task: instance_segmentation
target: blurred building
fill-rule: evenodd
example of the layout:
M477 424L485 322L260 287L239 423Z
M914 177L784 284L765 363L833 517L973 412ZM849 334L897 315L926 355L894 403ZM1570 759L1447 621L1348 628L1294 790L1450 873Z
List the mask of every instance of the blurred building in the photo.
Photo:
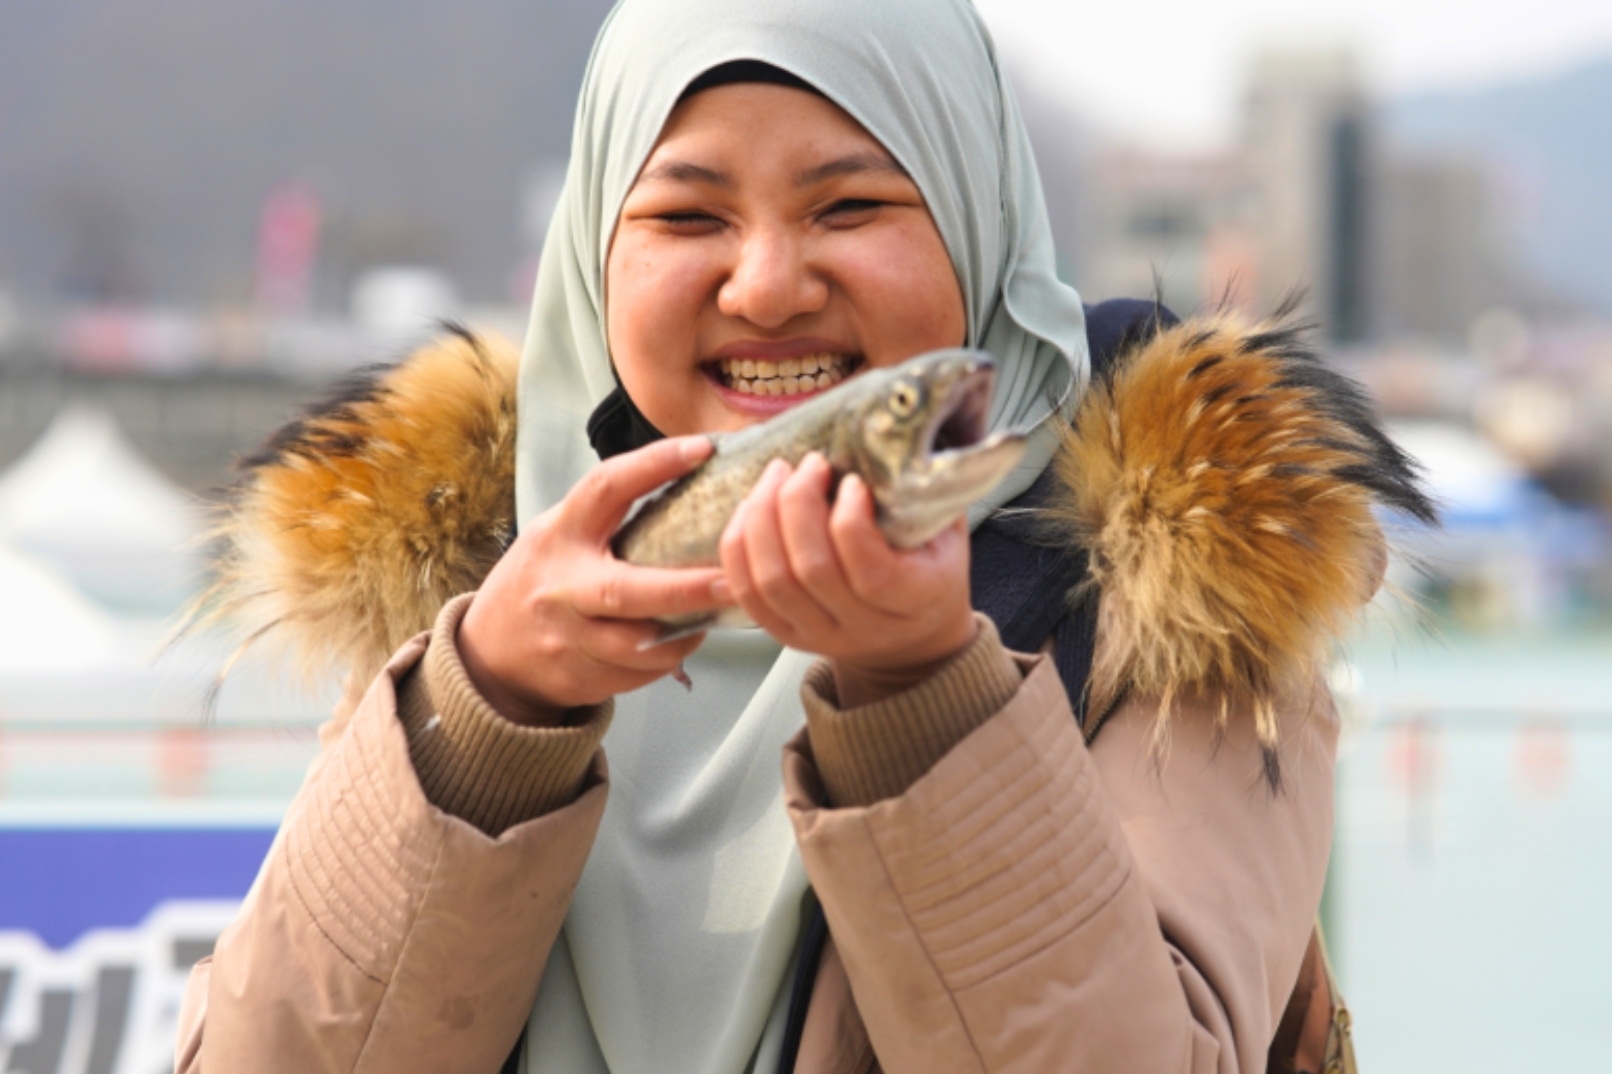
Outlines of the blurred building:
M1184 312L1226 296L1246 298L1259 279L1259 254L1252 187L1245 161L1236 153L1173 157L1123 150L1108 153L1093 166L1091 181L1091 220L1087 229L1089 245L1081 286L1091 299L1158 294L1169 308Z
M1460 154L1400 153L1388 157L1375 172L1373 187L1376 256L1372 258L1370 289L1375 335L1388 337L1413 336L1463 340L1483 312L1511 298L1506 287L1506 253L1499 212L1487 169L1480 161Z
M1308 306L1334 339L1353 342L1367 337L1373 327L1368 276L1372 269L1372 185L1377 157L1372 114L1356 57L1347 52L1298 52L1263 54L1253 65L1244 100L1242 155L1246 161L1254 203L1258 275L1252 294L1257 308L1270 310L1298 286L1306 290Z
M1451 341L1463 340L1475 318L1507 296L1507 252L1500 212L1485 164L1457 153L1402 153L1386 142L1357 60L1348 52L1267 53L1251 65L1238 142L1219 153L1158 154L1118 146L1096 156L1090 167L1089 221L1078 281L1094 297L1158 293L1179 312L1228 301L1264 314L1298 291L1304 293L1304 308L1335 342L1356 343L1409 334Z
M535 162L566 155L576 94L592 40L609 7L605 0L378 5L347 0L289 0L285 3L86 0L56 0L48 4L8 5L0 41L0 281L26 303L154 302L192 308L256 302L276 311L344 308L354 279L387 263L424 265L445 272L472 301L503 301L526 246L516 224L524 178Z

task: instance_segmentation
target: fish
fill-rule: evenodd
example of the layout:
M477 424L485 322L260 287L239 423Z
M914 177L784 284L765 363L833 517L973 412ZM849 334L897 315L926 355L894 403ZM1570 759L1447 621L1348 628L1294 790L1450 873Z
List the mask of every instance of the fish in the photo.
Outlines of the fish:
M699 467L646 498L612 537L612 552L633 565L676 568L718 566L720 537L732 516L774 458L797 464L813 451L821 453L834 474L834 489L845 475L855 473L867 484L875 504L877 525L894 548L914 549L934 538L1002 480L1024 456L1026 436L1014 430L987 432L987 417L996 365L984 351L960 348L929 352L894 366L867 370L764 422L733 433L712 435L714 451ZM651 646L716 627L755 626L740 608L731 608L657 620L662 629Z

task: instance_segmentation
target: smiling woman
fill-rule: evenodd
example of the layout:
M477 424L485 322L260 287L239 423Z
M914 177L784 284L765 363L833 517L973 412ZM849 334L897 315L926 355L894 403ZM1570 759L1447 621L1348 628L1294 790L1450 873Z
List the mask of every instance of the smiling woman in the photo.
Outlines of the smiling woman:
M948 252L917 185L864 128L823 96L783 86L744 82L707 89L678 104L623 205L607 257L606 306L611 353L623 387L651 423L667 434L732 430L779 411L867 366L888 366L918 353L963 343L966 325L962 294Z
M304 646L350 653L357 673L241 917L190 979L180 1043L182 1070L544 1071L565 1074L867 1074L871 1071L1338 1071L1342 1024L1312 930L1328 857L1337 720L1316 672L1336 627L1374 586L1381 552L1373 501L1428 515L1408 463L1378 431L1364 398L1281 329L1222 320L1183 327L1146 302L1084 306L1059 278L1029 142L983 26L966 0L623 0L601 32L579 100L573 157L541 264L510 434L512 359L468 334L427 349L280 434L264 452L229 530L237 603L275 608L263 631L301 622ZM990 352L998 375L987 413L967 412L965 433L1023 432L1023 462L923 546L894 548L877 525L868 486L816 454L770 465L720 534L720 567L655 569L617 559L612 541L635 501L710 458L710 433L746 428L845 380L917 382L874 370L959 343ZM538 480L562 442L547 403L557 377L586 385L597 464L568 484ZM655 643L665 622L736 605L764 630ZM895 417L919 413L917 395L892 397ZM1107 373L1086 391L1093 355Z

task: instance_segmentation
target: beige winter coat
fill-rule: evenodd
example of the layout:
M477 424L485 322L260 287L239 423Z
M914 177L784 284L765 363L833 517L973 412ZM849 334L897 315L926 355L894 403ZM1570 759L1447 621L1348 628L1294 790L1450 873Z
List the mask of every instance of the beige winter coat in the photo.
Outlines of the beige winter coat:
M1336 717L1323 691L1291 700L1283 743L1284 789L1271 794L1248 721L1234 720L1222 741L1213 705L1181 700L1167 758L1148 760L1153 702L1127 701L1088 751L1049 660L1018 655L1008 661L988 624L973 649L918 690L848 714L836 710L820 673L806 684L808 725L783 758L788 807L811 881L828 914L833 940L816 983L797 1069L806 1074L864 1071L875 1054L883 1071L1264 1071L1267 1048L1299 972L1320 895L1330 841ZM519 1035L604 807L609 782L599 741L609 717L601 708L581 727L545 732L501 726L470 689L451 644L464 601L453 602L434 631L405 645L350 713L324 729L325 743L241 916L194 972L184 1001L178 1070L192 1072L496 1072ZM835 756L814 743L847 744L835 721L864 723L854 741L894 740L917 724L937 734L978 723L936 749L934 763L891 797L830 807L826 789L885 779L919 757ZM464 740L416 759L452 776L462 816L433 805L415 768L397 687L423 660L425 689L447 734ZM1007 680L1007 701L988 712L977 707Z
M1317 674L1333 635L1373 590L1383 563L1373 501L1431 517L1408 461L1378 432L1365 398L1283 331L1222 318L1159 332L1088 392L1057 465L1065 488L1047 520L1089 556L1101 608L1088 707L1109 716L1089 747L1050 659L1006 652L983 617L976 643L923 684L870 706L841 712L827 667L814 668L801 689L806 726L782 757L786 802L805 866L830 926L796 1067L802 1074L1102 1071L1317 1071L1333 1001L1310 940L1330 847L1337 717ZM284 431L258 461L233 515L219 607L294 629L307 651L364 666L379 642L406 639L364 693L322 730L323 746L238 919L194 972L183 1003L179 1071L497 1072L518 1038L605 808L608 705L578 712L568 727L532 730L502 719L471 687L454 645L468 595L445 603L444 580L482 575L506 526L513 356L466 336L420 353L385 379ZM382 569L353 569L366 554Z

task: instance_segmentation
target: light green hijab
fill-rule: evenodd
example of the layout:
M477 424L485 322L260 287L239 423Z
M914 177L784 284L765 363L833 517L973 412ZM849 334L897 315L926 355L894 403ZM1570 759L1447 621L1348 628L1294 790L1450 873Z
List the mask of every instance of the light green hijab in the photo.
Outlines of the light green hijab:
M805 80L859 121L903 166L922 191L962 284L970 342L999 361L990 427L1035 429L1024 463L971 516L971 522L1025 490L1050 459L1057 438L1049 416L1079 397L1088 369L1084 317L1077 292L1058 280L1044 201L1026 132L987 32L967 0L623 0L606 20L581 89L568 174L543 252L519 384L520 428L516 474L518 517L529 518L558 501L589 462L581 427L588 411L616 387L604 327L604 263L620 206L682 91L701 73L732 60L761 60ZM605 818L544 979L529 1028L526 1070L571 1074L771 1071L776 1063L806 881L782 805L779 750L803 723L797 688L810 659L752 633L715 633L688 663L693 693L665 680L620 698L607 744L613 783Z

